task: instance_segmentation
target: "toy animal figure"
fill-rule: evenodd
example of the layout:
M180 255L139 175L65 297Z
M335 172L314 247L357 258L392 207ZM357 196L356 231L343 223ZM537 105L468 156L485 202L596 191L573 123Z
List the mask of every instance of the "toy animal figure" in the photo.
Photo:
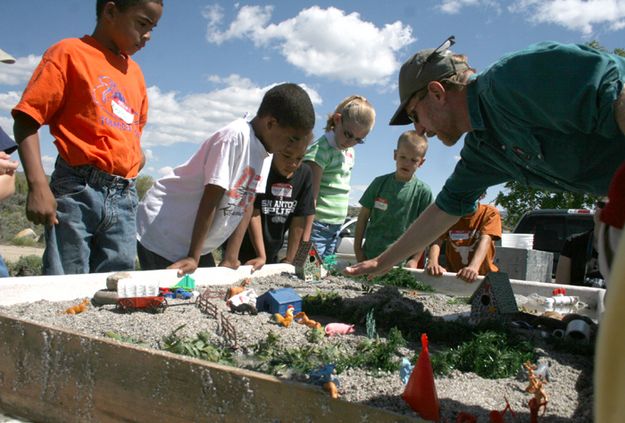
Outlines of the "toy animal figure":
M242 292L246 289L247 286L251 284L251 280L250 278L246 278L237 286L232 287L228 288L224 299L225 301L229 300L232 296L236 295Z
M336 366L333 364L327 364L319 368L314 370L309 373L309 378L310 382L320 385L324 388L323 389L329 392L332 398L336 399L339 398L338 387L341 383L336 375Z
M526 388L526 392L534 394L534 397L529 401L528 405L530 409L530 413L531 421L533 423L537 422L538 418L538 413L540 412L540 408L543 408L542 415L544 416L548 402L548 397L544 388L545 381L538 377L535 377L533 381L530 381L530 385Z
M325 326L325 332L327 336L339 335L350 334L355 332L355 328L353 324L351 325L346 324L342 323L331 323Z
M509 411L512 416L516 419L516 416L509 403L507 399L504 398L506 402L506 407L502 411L494 410L489 413L489 423L505 423L505 414ZM459 412L456 418L456 423L477 423L478 421L477 417L471 413L465 412Z
M274 318L278 323L287 328L290 326L294 318L294 306L290 305L287 308L285 315L283 316L278 313L274 313Z
M335 383L331 381L330 381L323 383L323 389L329 392L331 397L331 398L336 399L340 398L339 397L338 389Z
M513 410L512 410L508 400L504 397L506 403L506 407L501 411L494 410L489 413L489 417L490 423L505 423L505 414L509 411L511 415L515 418L516 418L516 416Z
M540 408L543 408L542 416L545 414L548 401L548 397L544 388L545 380L540 376L535 374L537 366L528 361L523 365L527 370L529 383L525 390L525 391L534 395L534 397L529 401L528 405L530 409L530 414L531 422L534 423L538 421L538 413L540 412Z
M85 311L88 307L89 299L85 298L80 304L73 306L70 307L65 310L65 313L73 315L81 313Z
M309 319L305 312L298 312L294 317L295 321L301 324L303 324L311 328L316 329L320 329L322 325L318 322L314 320Z
M477 418L475 415L465 412L459 412L456 418L456 423L477 423Z
M231 312L236 313L244 314L247 313L251 315L257 315L258 313L256 307L251 304L244 303L237 305L230 303L229 305Z

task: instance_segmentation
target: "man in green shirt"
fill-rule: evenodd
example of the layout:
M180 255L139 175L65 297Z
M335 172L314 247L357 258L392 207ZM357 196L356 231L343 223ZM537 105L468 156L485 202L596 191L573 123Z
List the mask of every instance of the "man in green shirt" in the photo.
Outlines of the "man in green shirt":
M565 45L557 43L540 43L504 57L477 76L464 57L447 50L454 43L451 37L438 48L420 51L402 65L399 77L400 105L391 121L392 126L413 123L418 133L438 137L445 145L452 146L466 133L460 160L435 201L413 224L400 239L379 256L345 269L348 275L382 274L403 259L424 248L461 217L474 212L479 196L490 186L514 180L538 187L605 195L613 173L625 158L625 59L581 45Z

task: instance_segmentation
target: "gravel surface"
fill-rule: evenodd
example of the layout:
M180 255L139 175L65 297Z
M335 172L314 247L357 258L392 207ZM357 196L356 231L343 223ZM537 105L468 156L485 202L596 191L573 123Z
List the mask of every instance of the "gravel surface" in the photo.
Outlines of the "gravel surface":
M206 331L219 343L221 339L217 332L217 321L202 314L196 306L183 300L169 300L170 305L161 315L142 312L120 313L111 305L99 307L90 306L87 311L76 315L64 314L65 309L79 303L81 298L73 301L57 302L40 301L33 303L0 308L0 313L96 336L104 336L108 331L140 341L145 347L158 348L163 338L181 325L186 324L178 333L181 337L193 338L198 332ZM504 410L506 398L520 421L529 421L529 410L527 404L531 396L524 391L528 379L521 377L492 380L480 378L477 374L454 371L448 377L435 377L436 389L440 400L442 421L456 421L457 412L466 412L477 416L479 421L489 421L488 414L491 410ZM592 358L539 349L540 362L547 361L550 366L550 380L546 385L549 401L545 415L538 421L545 422L592 422ZM400 396L404 388L397 372L387 373L349 369L339 375L341 399L382 408L403 414L417 416ZM279 336L281 341L291 346L307 345L308 327L294 323L288 329L277 325L268 313L262 312L255 316L230 313L222 300L214 299L220 310L225 312L237 329L239 348L235 355L242 363L255 344L266 337L270 331ZM331 277L312 285L286 274L254 279L251 285L259 295L271 288L292 287L303 297L321 291L335 291L344 299L380 295L381 291L365 294L361 284L342 277ZM449 296L439 294L427 294L403 291L403 296L397 297L401 307L425 308L434 315L448 318L469 313L470 306L450 300ZM357 326L355 334L322 338L322 342L353 350L366 336L365 325ZM421 345L410 344L401 352L405 357L412 357ZM286 371L279 377L303 379ZM325 324L331 322L318 316L308 316ZM520 305L526 300L517 296L517 301ZM436 345L430 345L430 351L436 351ZM224 292L227 287L218 287Z

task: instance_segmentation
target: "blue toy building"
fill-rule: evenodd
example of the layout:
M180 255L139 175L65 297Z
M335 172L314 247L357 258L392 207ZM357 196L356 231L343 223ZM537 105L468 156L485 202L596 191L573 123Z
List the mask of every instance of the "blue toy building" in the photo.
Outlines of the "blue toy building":
M294 307L294 315L302 310L302 298L291 288L282 288L280 289L272 289L266 292L257 298L256 307L258 311L273 313L285 314L288 306L291 305Z

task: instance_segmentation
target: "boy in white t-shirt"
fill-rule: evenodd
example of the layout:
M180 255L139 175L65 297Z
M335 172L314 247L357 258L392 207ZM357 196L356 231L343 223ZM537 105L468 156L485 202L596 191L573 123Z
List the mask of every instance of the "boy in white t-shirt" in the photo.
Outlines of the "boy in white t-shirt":
M138 207L137 224L138 253L141 269L148 270L177 267L179 275L193 272L199 266L215 266L210 252L220 246L234 231L239 224L247 227L252 211L256 191L264 191L263 163L270 153L281 151L292 142L303 139L311 140L314 124L314 110L308 94L296 84L286 83L271 88L264 96L256 116L250 121L239 119L214 133L186 163L175 168L171 173L155 182Z

